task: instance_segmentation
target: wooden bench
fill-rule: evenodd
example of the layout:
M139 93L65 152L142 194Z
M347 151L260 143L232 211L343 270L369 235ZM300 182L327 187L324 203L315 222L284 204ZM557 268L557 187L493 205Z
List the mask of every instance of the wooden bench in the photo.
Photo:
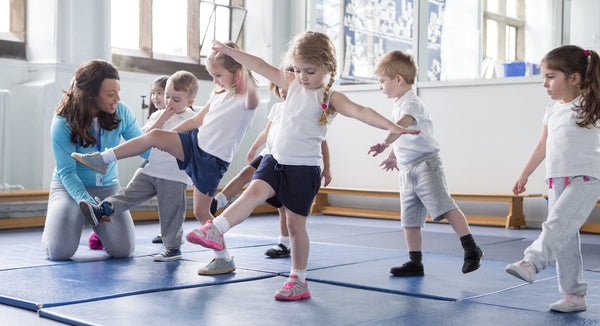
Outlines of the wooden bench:
M21 202L47 202L49 197L49 189L30 189L28 190L0 190L0 203ZM33 227L37 227L44 226L45 220L45 215L39 216L32 216L12 218L0 218L0 229L7 229ZM158 212L156 209L144 210L134 208L130 210L133 221L158 220ZM254 214L261 213L270 213L277 212L277 209L269 205L261 205L253 211ZM186 218L194 218L193 210L190 208L186 210ZM186 197L192 197L193 191L191 188L186 191ZM218 213L223 210L222 208Z
M321 187L316 197L313 206L311 210L311 214L315 214L320 213L324 214L379 218L400 220L400 211L394 211L374 209L364 209L332 206L329 202L329 195L342 195L393 198L400 198L399 191L393 190L360 189L350 188L327 187ZM509 207L507 216L466 216L467 220L469 224L500 226L508 228L523 228L526 226L525 219L523 212L523 198L541 197L541 194L524 194L518 195L506 194L464 193L451 193L452 198L457 201L507 202ZM430 217L427 221L431 221Z

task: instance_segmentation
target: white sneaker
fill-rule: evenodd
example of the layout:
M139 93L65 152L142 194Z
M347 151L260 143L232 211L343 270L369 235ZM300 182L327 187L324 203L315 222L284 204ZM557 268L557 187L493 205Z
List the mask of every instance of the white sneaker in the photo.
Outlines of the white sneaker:
M585 296L583 296L572 294L568 294L561 299L551 304L549 307L552 311L561 312L574 312L585 311L586 307Z
M506 272L516 277L529 283L533 283L535 278L536 270L535 266L529 262L525 260L520 260L520 261L507 265L505 269Z

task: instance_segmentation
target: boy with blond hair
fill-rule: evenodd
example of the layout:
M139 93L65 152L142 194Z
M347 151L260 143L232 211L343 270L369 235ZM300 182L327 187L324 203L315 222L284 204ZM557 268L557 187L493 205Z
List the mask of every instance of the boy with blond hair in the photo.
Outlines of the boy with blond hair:
M479 268L483 252L476 244L464 215L449 194L439 153L440 146L433 136L433 124L425 105L412 88L417 74L417 68L412 57L400 51L392 51L384 56L377 64L375 71L381 90L389 98L395 98L391 120L402 127L421 130L420 134L406 137L400 137L391 143L383 143L373 146L369 152L374 152L373 156L383 152L388 146L392 146L389 156L379 165L386 171L395 169L399 171L399 180L401 204L401 220L409 253L410 260L401 266L391 268L390 273L397 277L424 276L424 268L422 262L422 236L421 229L425 224L428 212L434 221L447 220L459 237L464 251L463 273L469 273Z
M132 208L150 199L156 195L158 200L158 209L161 234L164 246L162 253L154 256L154 261L171 261L181 259L182 226L185 219L186 207L185 193L188 186L192 183L190 178L184 171L179 169L175 158L167 152L154 148L150 153L147 164L133 178L125 188L120 190L117 194L107 197L97 205L86 200L80 201L80 208L90 224L95 227L105 214L110 221L110 216ZM143 128L148 132L153 129L161 129L168 130L196 114L190 109L198 90L198 79L188 71L178 71L168 78L165 90L165 109L155 112Z

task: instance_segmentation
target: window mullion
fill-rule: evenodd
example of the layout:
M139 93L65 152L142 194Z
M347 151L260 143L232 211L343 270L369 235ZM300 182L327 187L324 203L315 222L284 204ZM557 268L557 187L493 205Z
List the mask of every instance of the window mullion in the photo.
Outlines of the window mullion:
M147 54L151 57L153 57L152 40L152 0L139 0L139 47L143 52Z
M23 41L25 36L25 1L11 0L10 3L10 32L16 36L19 40Z
M188 0L187 11L187 56L196 62L200 62L200 30L199 26L200 22L200 0Z

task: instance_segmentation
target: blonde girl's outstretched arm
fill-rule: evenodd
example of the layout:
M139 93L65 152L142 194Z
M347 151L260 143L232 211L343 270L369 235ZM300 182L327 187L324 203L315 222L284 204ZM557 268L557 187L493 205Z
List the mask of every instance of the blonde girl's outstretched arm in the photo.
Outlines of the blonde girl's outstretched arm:
M171 129L171 131L182 132L187 132L200 127L202 125L204 117L207 113L209 109L209 103L203 109L198 112L193 116L183 121Z
M544 125L540 138L533 150L521 174L518 179L513 188L513 193L516 195L525 191L526 189L525 187L528 181L528 177L532 174L545 158L546 154L546 142L548 134L548 130L546 125Z
M253 71L263 76L268 79L273 83L283 89L287 89L294 77L292 73L287 73L269 64L261 58L227 46L219 41L213 40L212 50L222 53L231 57L249 70Z

